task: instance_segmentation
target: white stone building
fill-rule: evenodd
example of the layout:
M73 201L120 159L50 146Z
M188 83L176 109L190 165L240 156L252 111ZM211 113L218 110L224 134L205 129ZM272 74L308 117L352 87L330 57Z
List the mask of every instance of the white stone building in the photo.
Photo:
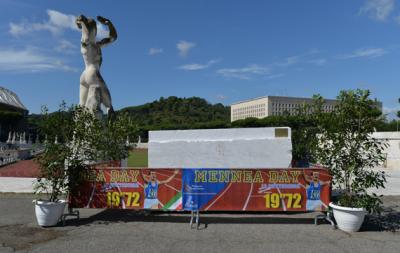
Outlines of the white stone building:
M289 114L290 115L295 115L298 111L298 109L307 104L311 104L313 100L310 98L290 97L273 96L266 96L238 102L231 105L231 122L238 120L247 118L251 117L258 118L262 118L270 116ZM322 109L326 112L331 112L338 101L330 99L326 99Z

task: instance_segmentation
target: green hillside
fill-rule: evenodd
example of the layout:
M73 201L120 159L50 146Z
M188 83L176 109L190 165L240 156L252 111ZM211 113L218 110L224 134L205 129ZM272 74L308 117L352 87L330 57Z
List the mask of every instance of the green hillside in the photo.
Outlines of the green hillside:
M128 113L132 120L137 123L139 130L138 134L145 138L147 137L147 130L172 129L184 129L207 128L217 128L226 127L230 120L230 108L220 103L216 104L211 104L204 99L198 97L182 98L172 96L167 98L162 97L158 100L138 106L127 107L118 111L118 113Z

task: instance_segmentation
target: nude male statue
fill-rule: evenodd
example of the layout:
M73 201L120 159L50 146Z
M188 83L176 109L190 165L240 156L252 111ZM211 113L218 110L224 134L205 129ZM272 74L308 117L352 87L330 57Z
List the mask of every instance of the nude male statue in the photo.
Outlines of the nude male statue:
M76 18L76 25L82 31L81 44L81 51L85 64L85 69L82 73L80 79L80 105L84 106L94 113L98 117L102 117L101 104L106 107L108 116L112 116L114 112L112 105L111 96L106 84L100 73L100 69L102 61L102 55L101 48L111 43L117 39L117 32L111 21L101 16L97 16L97 20L102 24L108 26L110 36L99 41L96 41L97 28L95 19L85 17L84 15L81 15Z

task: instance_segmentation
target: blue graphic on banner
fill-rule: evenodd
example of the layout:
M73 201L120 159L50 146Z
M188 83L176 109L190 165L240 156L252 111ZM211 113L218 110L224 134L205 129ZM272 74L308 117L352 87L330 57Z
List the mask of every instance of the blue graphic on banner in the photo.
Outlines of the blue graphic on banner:
M209 182L208 178L209 174L209 171L213 171L213 172L226 169L183 169L182 176L182 205L184 210L190 210L188 211L199 210L205 208L207 204L221 192L225 188L228 183L224 182Z

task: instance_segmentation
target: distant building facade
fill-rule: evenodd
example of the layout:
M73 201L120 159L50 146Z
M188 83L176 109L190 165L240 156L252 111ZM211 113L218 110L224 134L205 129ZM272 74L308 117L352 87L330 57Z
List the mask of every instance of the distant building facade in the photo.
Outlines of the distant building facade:
M0 87L0 142L7 140L8 135L10 131L15 132L22 132L26 131L27 127L27 121L26 119L29 111L26 108L22 103L17 95L13 92L5 88Z
M262 118L270 116L285 115L295 115L298 113L299 109L308 104L312 104L313 99L309 98L291 97L275 96L266 96L238 102L231 105L231 122L242 119L251 118L249 117L258 118ZM324 112L329 112L333 111L336 104L337 104L337 100L328 99L324 99L324 103L322 108Z

